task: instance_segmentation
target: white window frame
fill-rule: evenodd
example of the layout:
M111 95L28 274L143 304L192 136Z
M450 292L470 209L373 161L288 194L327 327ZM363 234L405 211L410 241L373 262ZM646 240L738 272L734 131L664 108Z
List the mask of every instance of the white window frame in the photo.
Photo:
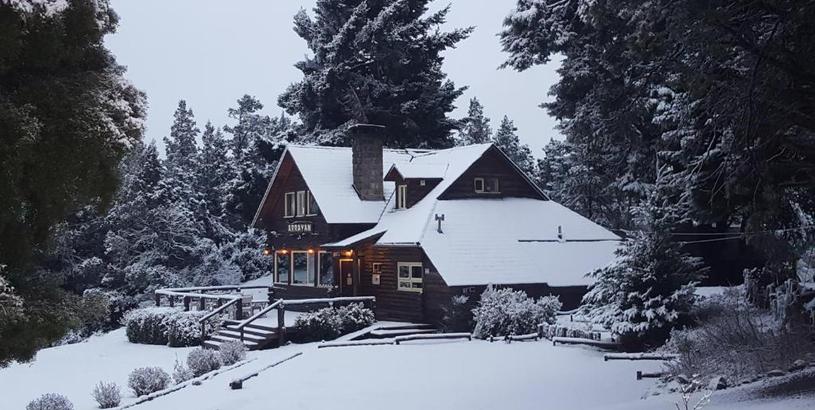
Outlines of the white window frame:
M323 260L322 255L332 253L327 251L320 251L316 253L317 257L317 269L315 272L315 276L316 286L321 287L328 288L332 288L337 286L337 269L333 269L334 279L334 284L327 285L322 283L320 279L322 274L322 268ZM334 264L333 254L331 263ZM336 266L333 267L336 268Z
M273 281L277 284L284 284L288 285L291 281L292 261L291 252L285 252L277 251L275 252L274 269L274 276ZM282 282L277 279L279 279L278 264L278 259L280 255L283 255L289 259L289 270L286 282Z
M295 286L313 287L316 285L317 277L317 273L314 269L315 265L313 259L314 252L310 253L305 250L297 250L295 251L290 251L289 254L291 254L290 265L290 285ZM314 281L309 283L310 282L302 283L295 283L294 278L295 267L294 266L294 260L295 254L301 254L299 253L305 254L307 263L306 268L307 274L306 278L308 279L308 272L311 271L313 275Z
M296 200L295 196L295 192L287 192L284 196L284 218L290 218L295 217L295 209L291 209L292 202L296 209ZM291 201L289 199L291 197L295 200Z
M406 208L406 195L407 185L403 184L401 185L397 185L396 202L396 209L402 209Z
M306 199L306 191L296 191L296 216L301 217L306 215L306 210L307 206Z
M423 289L423 284L424 270L422 262L397 262L396 276L397 286L397 290L400 291L422 293ZM399 273L403 266L407 266L410 277L406 279L400 278ZM422 273L422 278L413 278L412 272L414 267L418 267ZM416 283L421 284L422 287L416 288L412 286ZM409 283L410 287L401 286L404 284L402 283Z
M311 203L313 199L313 196L310 191L305 191L306 193L306 199L305 197L306 203L306 216L316 216L318 213L316 209L311 209ZM316 199L314 202L315 202L316 205ZM315 208L319 208L318 206Z
M477 193L485 193L485 182L484 178L479 177L475 177L477 178L474 178L474 192ZM478 186L480 182L480 189Z
M474 180L474 192L481 194L496 194L500 193L500 182L499 178L495 177L491 177L487 178L483 177L475 177ZM496 190L492 191L487 191L487 181L493 181L495 184ZM477 187L480 183L481 188Z

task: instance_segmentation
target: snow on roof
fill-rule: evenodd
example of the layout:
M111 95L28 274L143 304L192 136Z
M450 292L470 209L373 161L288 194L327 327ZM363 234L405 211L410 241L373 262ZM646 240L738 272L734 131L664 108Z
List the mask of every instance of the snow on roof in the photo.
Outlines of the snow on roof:
M369 223L374 224L379 221L388 200L393 195L394 187L393 182L384 182L384 201L362 201L353 187L351 148L345 147L304 146L291 144L287 148L319 206L324 217L328 223ZM383 151L383 176L393 165L400 169L410 169L423 174L427 178L444 178L447 183L442 185L448 186L476 160L486 151L490 144L477 145L440 150L395 150L387 149Z
M504 198L437 201L433 214L443 214L442 233L438 233L436 220L426 225L419 243L449 286L462 286L496 284L546 283L550 286L564 286L587 285L593 281L585 275L614 261L620 238L609 231L555 202L524 198ZM563 241L558 239L558 227L562 227Z

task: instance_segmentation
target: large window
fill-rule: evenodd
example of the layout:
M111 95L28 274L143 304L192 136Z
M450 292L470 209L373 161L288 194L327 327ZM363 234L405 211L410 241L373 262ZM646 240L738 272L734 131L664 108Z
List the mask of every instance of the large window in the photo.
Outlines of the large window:
M291 263L291 258L288 252L284 251L280 251L275 253L275 282L278 283L288 284L289 280L289 275Z
M397 209L401 209L406 208L406 192L407 186L405 185L398 185L397 187L396 198L396 207Z
M284 196L284 217L289 218L307 216L316 216L319 212L319 208L316 201L310 191L304 190L305 191L287 192Z
M397 262L397 274L398 290L405 291L422 292L423 276L423 267L421 263L415 262Z
M305 251L292 251L292 284L297 285L315 285L315 272L312 254Z
M330 252L321 251L319 254L319 268L318 285L323 286L330 287L335 285L335 281L334 260L332 253Z

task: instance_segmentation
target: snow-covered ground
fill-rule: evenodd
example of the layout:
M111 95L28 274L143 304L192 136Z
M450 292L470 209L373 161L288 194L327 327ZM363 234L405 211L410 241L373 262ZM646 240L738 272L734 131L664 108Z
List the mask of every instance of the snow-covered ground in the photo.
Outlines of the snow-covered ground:
M654 380L635 380L636 370L655 371L661 367L657 362L603 361L601 352L581 347L553 347L548 341L503 343L457 341L375 346L362 346L318 349L317 344L289 345L282 348L250 353L253 362L205 381L199 386L192 386L135 407L142 410L213 409L265 410L270 408L321 409L332 407L361 409L500 409L672 409L680 399L677 395L651 395L656 389ZM176 356L183 360L188 349L128 344L122 329L80 344L42 350L33 364L16 364L1 370L2 408L21 409L33 398L45 392L55 392L67 395L79 410L96 408L89 391L100 380L111 380L124 387L128 373L135 367L157 365L170 372ZM743 408L769 410L814 408L815 398L811 396L769 400L752 400L747 386L716 393L707 409ZM304 353L245 382L243 390L229 390L229 382L297 352ZM125 392L124 404L135 400L130 392Z

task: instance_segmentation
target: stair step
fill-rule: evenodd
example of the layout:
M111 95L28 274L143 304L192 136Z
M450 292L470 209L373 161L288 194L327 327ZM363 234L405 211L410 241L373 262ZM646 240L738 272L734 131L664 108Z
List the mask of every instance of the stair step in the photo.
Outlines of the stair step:
M421 334L425 334L434 333L437 331L434 329L425 329L407 328L402 329L376 329L371 331L370 334L371 336L380 337L391 337L404 335Z
M247 332L244 332L243 336L244 340L261 341L265 341L277 335L273 333L268 335L259 335ZM238 339L242 336L239 331L221 329L215 334L227 336Z
M243 328L244 334L251 334L262 337L267 338L272 337L277 334L277 330L271 330L252 328L248 327ZM240 333L240 330L235 326L230 326L222 329L221 330Z
M246 330L255 330L269 332L276 332L277 328L275 327L250 323L243 328ZM237 326L238 326L239 322L230 321L225 323L225 328L232 330L236 330Z
M405 323L407 324L384 325L380 326L375 330L393 330L414 329L435 329L434 325L428 324L415 324Z
M214 341L222 343L230 341L240 341L239 337L233 337L228 335L214 334L207 341ZM248 347L258 346L260 343L256 341L244 339L242 343Z

